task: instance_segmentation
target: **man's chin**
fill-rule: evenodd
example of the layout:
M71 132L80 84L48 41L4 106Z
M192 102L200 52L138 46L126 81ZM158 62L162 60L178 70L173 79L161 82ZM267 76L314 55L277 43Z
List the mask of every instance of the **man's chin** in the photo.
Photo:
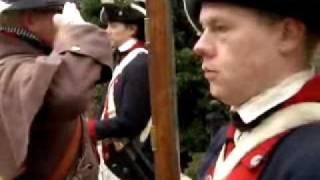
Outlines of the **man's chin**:
M226 98L225 95L226 97L225 91L220 88L219 87L210 85L210 92L211 96L215 98L220 100L220 101L224 102L225 98Z
M214 97L218 97L219 93L218 92L220 91L218 91L216 86L210 85L210 94Z

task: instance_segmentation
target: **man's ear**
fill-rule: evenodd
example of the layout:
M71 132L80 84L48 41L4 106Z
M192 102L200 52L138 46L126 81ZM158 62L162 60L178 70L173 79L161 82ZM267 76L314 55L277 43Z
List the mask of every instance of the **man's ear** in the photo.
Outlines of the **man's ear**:
M281 29L280 32L281 32L280 37L280 44L279 49L281 53L285 53L289 52L294 51L304 42L306 29L305 30L305 25L301 21L291 18L285 18L281 23L279 28Z
M34 23L34 21L33 17L32 12L28 11L24 11L26 12L23 12L22 19L22 23L23 27L27 29L28 30L30 30L32 27Z
M33 33L39 31L39 21L40 21L39 19L41 18L41 14L30 11L25 11L23 15L23 24L24 28L25 28L29 31Z
M128 25L128 29L132 32L132 35L136 35L138 30L137 26L135 25Z

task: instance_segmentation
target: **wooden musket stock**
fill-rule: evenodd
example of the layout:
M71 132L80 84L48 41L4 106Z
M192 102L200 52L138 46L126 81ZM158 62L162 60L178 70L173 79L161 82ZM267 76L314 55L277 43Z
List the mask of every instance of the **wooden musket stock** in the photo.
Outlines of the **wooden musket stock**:
M178 135L177 130L177 112L176 103L175 68L172 25L169 0L146 0L147 9L146 30L146 35L147 39L146 43L150 54L150 64L149 68L150 78L153 127L152 133L155 162L155 175L157 180L176 180L180 179Z

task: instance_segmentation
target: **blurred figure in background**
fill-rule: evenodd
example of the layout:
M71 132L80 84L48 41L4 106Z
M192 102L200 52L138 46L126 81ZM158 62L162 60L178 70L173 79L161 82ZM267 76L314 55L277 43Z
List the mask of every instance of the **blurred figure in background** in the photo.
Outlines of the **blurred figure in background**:
M109 169L121 179L133 179L137 180L150 179L154 179L153 170L153 155L151 150L149 134L151 126L151 106L149 89L148 64L148 52L144 46L144 18L146 14L145 5L144 1L139 0L133 1L117 1L107 0L102 2L103 6L101 13L101 23L106 26L106 33L110 36L112 45L114 49L114 69L105 100L105 106L100 120L94 121L89 121L90 133L93 141L99 140L103 140L103 153L101 160L105 162Z
M107 79L111 78L112 51L108 37L101 29L83 20L75 4L64 0L0 0L0 7L0 81L1 85L0 100L0 140L2 144L0 148L0 179L25 179L39 180L50 179L54 180L71 179L77 179L96 180L98 173L98 164L94 156L85 124L79 116L86 108L93 94L96 83L101 80L100 76L103 69L111 75L102 77Z

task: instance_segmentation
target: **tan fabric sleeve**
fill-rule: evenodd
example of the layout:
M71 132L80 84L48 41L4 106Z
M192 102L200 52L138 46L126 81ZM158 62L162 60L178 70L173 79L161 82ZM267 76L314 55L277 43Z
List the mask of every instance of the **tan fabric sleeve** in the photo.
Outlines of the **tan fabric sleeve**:
M100 63L108 66L112 67L112 55L111 46L109 42L109 39L105 31L93 25L88 24L88 25L67 26L59 31L56 40L54 44L54 50L60 54L64 52L71 51L71 52L80 54L85 56L89 56L93 58Z
M60 64L60 60L52 61L49 63L42 61L40 57L36 59L36 60L19 56L20 60L10 59L5 63L0 66L0 94L1 98L0 105L0 112L1 116L0 121L0 142L4 143L0 149L0 154L1 158L0 163L0 174L6 179L12 179L19 171L26 156L29 139L28 139L30 127L33 119L43 102L45 94L48 88L53 76L57 70ZM22 63L21 60L25 62Z
M0 175L7 179L12 179L19 171L27 153L29 139L30 127L37 113L44 108L48 109L46 116L50 116L50 120L56 118L57 121L64 121L69 120L76 116L85 109L93 93L96 82L100 77L102 64L110 66L112 61L111 49L109 40L105 33L97 27L86 25L87 26L68 27L60 31L56 39L52 53L47 56L40 56L34 52L15 54L0 60L0 142L5 143L0 150ZM7 49L1 48L1 51L16 52L19 45L26 46L22 44L11 42ZM2 47L6 47L6 45L0 43Z
M100 78L102 66L101 65L109 67L111 74L112 50L107 34L101 29L92 25L79 25L77 26L70 26L60 30L56 39L53 52L56 52L62 60L62 63L53 79L46 97L46 106L47 104L49 113L53 116L59 114L58 119L61 120L74 118L85 110L94 92L94 88L96 83Z

